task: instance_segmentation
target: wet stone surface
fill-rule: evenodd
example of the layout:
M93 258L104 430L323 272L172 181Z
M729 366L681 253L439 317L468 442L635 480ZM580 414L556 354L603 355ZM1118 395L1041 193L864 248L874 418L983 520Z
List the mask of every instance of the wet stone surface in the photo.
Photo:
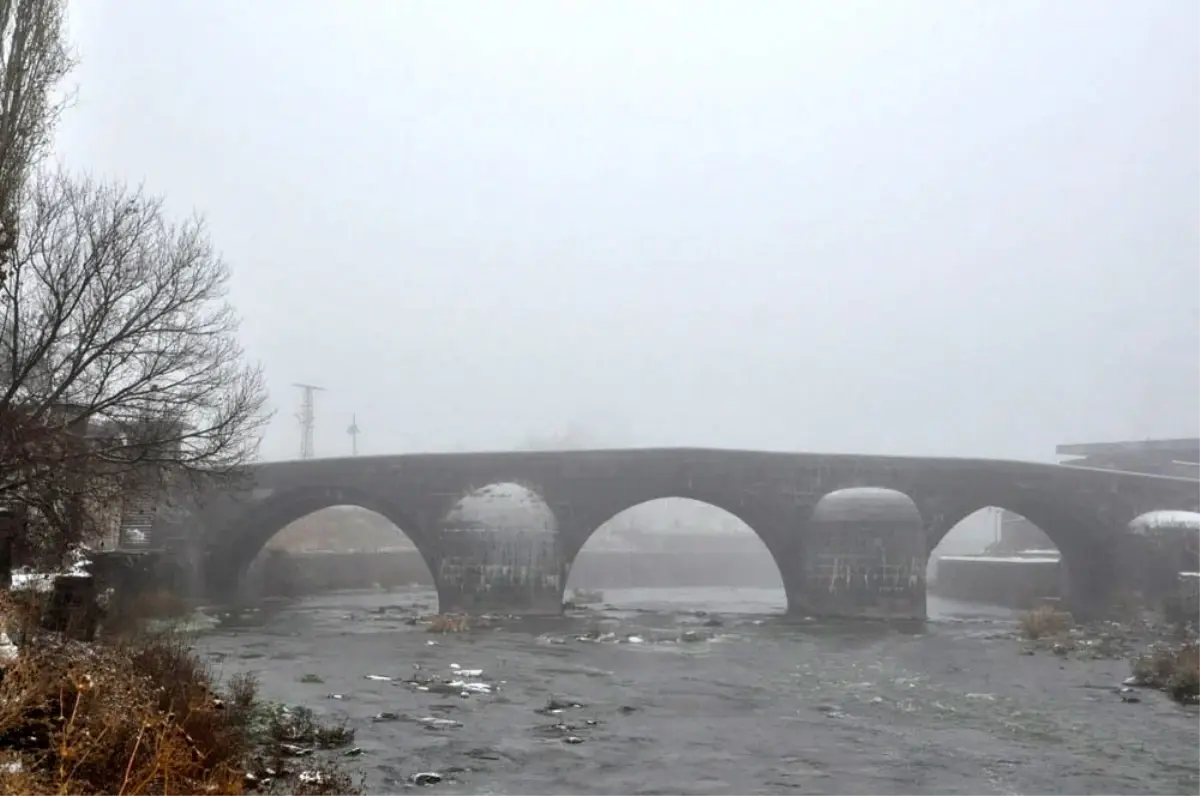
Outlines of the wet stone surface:
M257 671L266 696L345 720L356 731L353 762L366 774L369 792L504 793L1196 793L1200 788L1200 713L1151 690L1128 691L1129 662L1120 656L1025 654L1012 614L962 607L914 632L877 625L835 625L784 619L782 593L724 589L610 592L606 599L635 607L619 610L600 604L557 618L495 620L467 633L432 634L411 618L429 612L429 592L345 593L266 607L206 631L197 642L224 674ZM931 614L947 609L931 600ZM322 682L302 682L310 672Z

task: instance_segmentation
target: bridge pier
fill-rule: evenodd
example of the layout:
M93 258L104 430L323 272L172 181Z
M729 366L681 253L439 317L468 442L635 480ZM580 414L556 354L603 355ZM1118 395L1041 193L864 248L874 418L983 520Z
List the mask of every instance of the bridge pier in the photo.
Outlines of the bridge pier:
M1107 562L1100 558L1088 559L1077 554L1071 558L1062 555L1060 562L1061 603L1076 620L1086 622L1111 617L1119 592L1129 585L1129 580L1125 579Z
M562 598L565 574L558 551L557 538L552 529L518 531L496 530L469 527L443 529L440 538L440 551L434 572L441 613L540 615L555 615L562 613Z
M802 572L795 587L789 586L789 612L818 618L896 620L925 620L927 615L925 570L927 561L925 534L921 524L895 524L887 527L857 522L815 523L806 530L808 546L802 562Z

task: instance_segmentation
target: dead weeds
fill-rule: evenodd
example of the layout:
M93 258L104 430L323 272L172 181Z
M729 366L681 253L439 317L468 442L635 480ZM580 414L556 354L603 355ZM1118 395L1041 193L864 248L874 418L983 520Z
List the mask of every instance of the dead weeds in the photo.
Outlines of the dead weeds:
M1147 651L1131 660L1133 676L1137 684L1165 691L1176 701L1186 704L1200 702L1200 647L1195 640L1179 644L1164 644L1152 645Z
M1022 635L1027 639L1035 641L1060 636L1068 632L1074 624L1071 614L1057 609L1053 606L1043 605L1023 614L1020 619L1020 627Z
M208 667L180 639L169 636L145 637L105 644L84 643L36 630L33 623L9 613L8 627L20 635L20 655L0 672L0 756L7 761L0 771L0 794L238 794L249 792L337 794L362 792L358 784L331 762L318 756L319 750L345 745L354 738L351 730L319 724L310 711L263 705L257 694L257 684L252 677L236 677L221 687Z

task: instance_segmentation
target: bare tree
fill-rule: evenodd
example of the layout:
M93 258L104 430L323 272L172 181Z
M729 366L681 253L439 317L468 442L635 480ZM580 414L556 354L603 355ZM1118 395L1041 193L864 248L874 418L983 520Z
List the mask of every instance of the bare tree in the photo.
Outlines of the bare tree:
M67 100L65 96L55 96L55 91L74 63L65 43L65 24L66 0L0 0L0 284L4 281L12 266L11 259L18 233L19 199L24 182L50 143L54 127Z
M35 517L23 540L40 557L64 552L67 545L94 533L132 495L151 493L157 501L167 478L174 488L187 480L231 477L256 456L261 427L266 422L264 381L258 368L246 364L237 338L238 320L226 298L229 270L214 250L199 219L177 224L168 220L159 200L123 186L73 178L62 171L34 173L21 193L19 236L9 277L0 289L0 500Z

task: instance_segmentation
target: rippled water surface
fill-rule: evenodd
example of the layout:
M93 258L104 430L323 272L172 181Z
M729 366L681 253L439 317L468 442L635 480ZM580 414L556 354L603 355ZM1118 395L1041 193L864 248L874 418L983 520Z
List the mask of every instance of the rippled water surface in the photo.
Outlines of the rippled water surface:
M552 619L510 620L462 635L434 635L406 620L437 605L433 592L347 592L267 607L224 622L201 637L199 645L223 673L257 671L266 696L346 719L355 729L370 792L400 792L414 772L439 771L446 779L428 790L449 793L716 793L1200 793L1198 713L1147 691L1139 703L1124 703L1112 689L1129 673L1125 660L1062 661L1050 655L1021 656L1010 613L931 601L932 622L921 628L831 625L784 619L782 591L726 590L609 591L605 598L616 604ZM449 687L410 684L433 679L489 683L493 693ZM428 718L450 719L462 726L431 727ZM568 705L557 712L543 711L551 697ZM483 669L463 679L461 669Z

